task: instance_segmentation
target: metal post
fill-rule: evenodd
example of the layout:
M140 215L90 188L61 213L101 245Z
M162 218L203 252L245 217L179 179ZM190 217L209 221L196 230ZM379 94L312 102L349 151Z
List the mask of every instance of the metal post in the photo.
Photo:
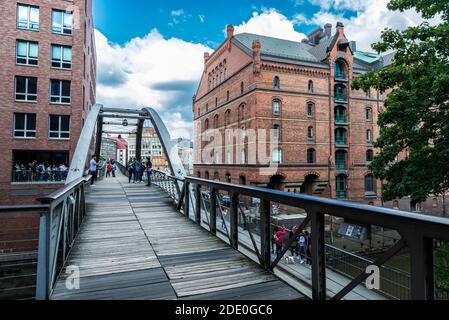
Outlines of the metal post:
M217 206L217 196L216 189L212 188L210 194L210 229L211 233L216 234L217 229L216 228Z
M230 230L231 236L231 246L236 249L238 249L238 198L239 200L238 194L234 193L231 193L230 198L231 203L230 214L230 218L231 232Z
M185 182L185 192L184 197L185 195L184 202L184 212L187 218L190 218L190 198L189 200L190 192L190 183L186 181Z
M142 144L143 128L145 120L144 119L140 119L138 123L137 129L136 142L136 159L141 160L142 160L141 157L142 156L141 152L142 148Z
M37 268L36 295L36 300L47 300L49 297L49 241L50 243L49 234L50 229L49 224L50 219L49 216L49 211L41 214L40 217L39 233L38 254Z
M263 200L260 207L260 215L261 249L261 256L262 266L267 270L269 270L271 265L271 229L270 206L270 201Z
M311 251L312 273L312 298L315 300L326 300L326 286L325 253L325 242L324 235L325 227L324 214L317 212L310 213L311 219L312 230L311 231Z
M411 300L434 300L434 280L433 257L434 252L433 247L433 239L427 238L424 237L415 233L409 233L406 237L406 242L410 249L410 260L411 282Z
M99 115L97 122L96 142L95 147L95 154L97 158L98 161L101 153L102 136L103 128L103 118L100 116Z
M200 226L201 224L201 186L198 184L197 183L195 190L195 220Z

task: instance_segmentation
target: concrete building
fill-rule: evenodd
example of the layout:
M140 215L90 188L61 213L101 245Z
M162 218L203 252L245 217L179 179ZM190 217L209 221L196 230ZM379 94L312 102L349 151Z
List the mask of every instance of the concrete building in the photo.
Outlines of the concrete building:
M234 35L234 26L228 26L226 39L212 55L204 54L204 72L193 102L194 121L195 175L205 178L243 184L273 188L286 191L374 204L379 204L380 183L374 180L367 166L376 152L373 147L373 142L378 136L377 118L383 107L384 96L374 90L367 92L351 90L351 81L358 75L389 64L392 56L382 56L357 50L356 43L346 38L343 23L338 23L335 31L330 24L311 32L301 43L247 33ZM210 159L205 159L211 129L217 130L225 146L213 150ZM243 131L242 140L224 136L227 129L233 134L238 130ZM268 133L261 137L249 138L248 132L257 132L264 128ZM268 162L261 160L260 153L267 154ZM269 141L262 149L258 144Z
M106 137L104 136L102 137L101 150L101 156L107 160L116 160L117 154L117 142L115 138L110 136Z
M2 39L0 43L0 109L2 116L0 123L0 204L29 203L39 196L61 187L52 181L39 181L33 162L47 166L69 165L86 117L91 107L95 102L96 74L96 59L91 0L81 0L65 1L61 0L47 1L32 0L20 1L9 0L0 2L0 35Z

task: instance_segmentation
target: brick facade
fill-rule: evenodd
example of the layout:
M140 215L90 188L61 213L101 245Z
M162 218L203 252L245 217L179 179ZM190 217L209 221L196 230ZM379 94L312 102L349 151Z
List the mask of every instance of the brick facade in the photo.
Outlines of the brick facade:
M344 176L347 184L344 196L340 193L338 198L368 203L378 203L381 183L375 182L371 192L365 192L365 177L370 174L367 164L366 154L368 150L374 150L371 142L367 142L367 130L371 130L371 141L378 137L377 118L383 106L383 97L374 91L368 93L349 90L349 99L344 103L336 103L334 86L340 84L349 89L351 81L360 71L354 70L353 52L349 46L338 47L347 42L343 26L339 25L333 38L333 44L322 62L313 66L307 63L293 62L287 59L275 61L260 53L265 49L255 34L251 51L243 50L234 39L232 25L228 29L228 39L210 56L205 53L205 67L199 87L193 101L195 152L195 175L207 178L259 186L268 186L291 192L312 194L318 196L337 198L337 176ZM219 153L221 158L208 161L201 156L207 143L203 140L208 129L219 129L223 137L226 129L273 129L275 125L279 126L280 134L279 147L282 151L282 161L275 172L262 176L260 169L265 166L258 160L252 163L248 158L253 156L249 140L243 144L234 142L232 164L228 164L229 156L223 147ZM336 61L343 63L346 77L343 81L336 81L334 67ZM346 166L340 170L336 166L336 153L339 149L347 153ZM335 121L335 108L338 104L346 109L346 121L341 124ZM344 146L336 145L336 131L339 127L347 132L347 141ZM308 164L307 152L310 148L315 150L316 160ZM279 100L281 110L277 116L273 114L273 100ZM241 165L239 151L243 146L246 151L246 163ZM308 103L313 104L313 116L308 115ZM313 127L313 139L308 138L309 127ZM313 81L313 93L308 86ZM367 107L370 115L367 120ZM244 105L244 112L239 111Z
M0 71L0 105L2 121L0 121L0 204L27 203L33 202L36 197L57 189L59 185L18 185L12 183L13 150L54 151L68 152L69 156L69 164L76 147L78 139L86 117L95 100L96 72L96 57L91 0L27 0L23 1L0 1L0 21L2 41L0 45L0 60L2 64ZM24 139L18 139L13 137L13 116L15 112L36 114L36 138ZM37 78L37 101L32 103L16 102L14 94L15 76L28 76ZM25 66L16 64L16 40L32 41L38 43L38 66ZM18 3L39 7L39 31L25 30L17 28ZM49 140L49 114L54 115L70 115L70 139L62 140ZM50 103L50 79L65 80L71 80L71 103L67 105L59 105ZM73 30L72 35L65 35L52 33L52 9L64 11L69 11L73 13ZM72 70L65 70L53 68L51 64L51 48L52 44L72 47Z

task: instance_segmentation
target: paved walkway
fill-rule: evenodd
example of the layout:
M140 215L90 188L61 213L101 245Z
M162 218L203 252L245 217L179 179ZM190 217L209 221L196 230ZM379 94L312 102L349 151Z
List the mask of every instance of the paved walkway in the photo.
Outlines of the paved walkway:
M65 268L61 273L52 296L54 300L119 299L188 299L247 300L304 299L304 296L290 286L264 270L250 259L231 248L224 242L176 212L170 199L156 186L149 188L142 184L128 184L127 178L120 175L116 178L107 178L91 188L87 195L88 212L66 266L78 266L80 270L80 290L67 290Z

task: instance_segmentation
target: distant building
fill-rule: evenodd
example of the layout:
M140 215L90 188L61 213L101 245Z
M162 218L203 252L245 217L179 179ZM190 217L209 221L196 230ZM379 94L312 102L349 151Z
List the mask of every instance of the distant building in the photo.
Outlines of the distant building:
M108 137L102 137L101 150L101 151L100 155L107 160L116 160L117 152L117 142L115 138L110 136Z
M116 145L117 153L115 160L122 164L122 165L126 166L126 165L128 161L128 142L120 136L118 137L114 137L112 138L116 141Z
M146 125L143 130L142 139L142 148L141 155L143 160L147 158L147 157L151 157L153 168L163 171L167 169L168 167L167 159L165 155L159 138L154 128ZM129 135L127 139L128 145L128 159L134 158L136 155L136 135L134 129L134 134Z
M63 181L42 183L35 173L32 165L34 161L49 166L70 165L85 120L96 98L96 53L92 12L92 0L75 0L29 1L1 0L0 5L1 36L0 49L0 109L1 113L0 130L0 204L11 204L30 203L38 197L58 189ZM15 166L27 168L17 175Z

